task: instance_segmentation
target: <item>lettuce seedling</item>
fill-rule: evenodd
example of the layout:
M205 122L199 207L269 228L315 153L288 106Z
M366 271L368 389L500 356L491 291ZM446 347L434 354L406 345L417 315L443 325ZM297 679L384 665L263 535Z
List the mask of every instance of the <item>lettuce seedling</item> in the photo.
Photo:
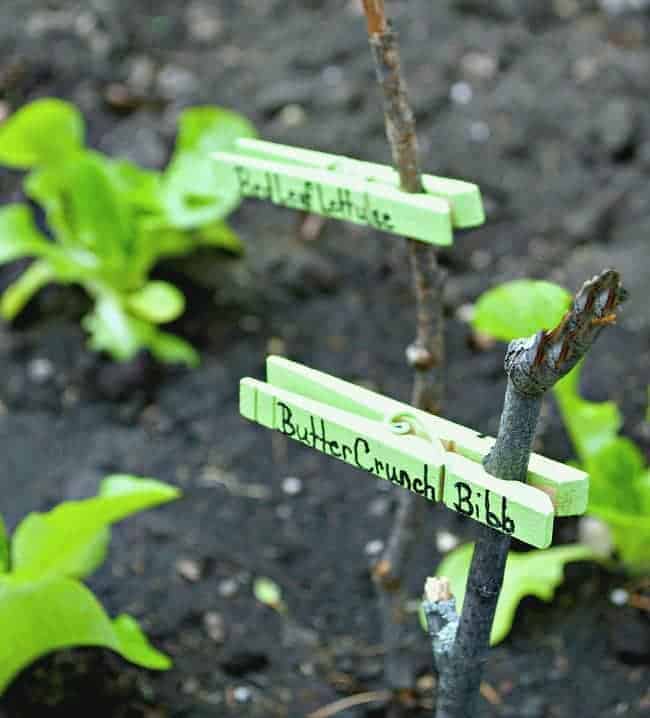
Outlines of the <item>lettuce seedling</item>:
M503 583L498 601L490 638L491 645L499 644L510 632L519 602L527 595L532 595L547 602L552 600L556 588L562 583L564 576L564 567L567 563L592 559L596 556L589 547L577 544L527 552L510 552L507 559ZM448 554L436 569L436 575L448 578L454 590L458 612L462 610L463 600L473 552L473 544L464 544ZM420 619L426 631L426 619L420 614Z
M186 304L182 293L170 283L148 279L153 266L162 258L185 254L202 245L240 252L242 244L224 220L240 203L238 188L209 156L212 151L229 149L236 138L256 135L253 127L243 116L217 107L193 107L181 113L176 144L170 163L162 173L143 169L126 160L109 158L84 146L84 119L73 105L56 99L42 99L25 106L0 126L0 165L28 171L24 184L25 194L44 210L51 237L38 230L28 204L9 204L0 210L0 263L31 256L35 261L0 297L0 314L12 320L39 289L50 282L79 284L93 297L95 307L83 320L91 348L109 353L116 360L128 360L145 347L160 361L197 365L199 355L187 342L158 328L181 315Z
M580 397L579 386L582 365L578 364L553 390L565 426L569 434L580 465L590 476L590 493L588 514L607 522L620 559L630 573L641 574L650 571L648 548L650 544L650 469L641 451L632 441L618 434L623 422L618 407L612 402L592 402ZM559 286L546 282L519 280L497 287L483 294L477 302L473 325L476 330L506 341L556 325L571 300L570 294ZM513 328L508 324L513 316Z
M28 514L17 527L11 541L0 519L0 694L22 669L38 658L52 651L75 646L98 646L111 649L134 664L162 671L171 665L170 659L150 645L134 618L124 613L111 620L90 590L81 582L104 561L110 537L110 525L132 514L177 498L181 494L177 489L158 481L123 475L112 475L102 482L98 496L86 500L64 502L49 512Z

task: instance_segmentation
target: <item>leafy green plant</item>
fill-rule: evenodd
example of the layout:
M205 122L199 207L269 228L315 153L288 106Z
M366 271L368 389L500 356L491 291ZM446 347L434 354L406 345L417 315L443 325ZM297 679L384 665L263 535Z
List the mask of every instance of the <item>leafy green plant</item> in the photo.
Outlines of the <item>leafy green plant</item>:
M590 495L588 513L607 522L620 559L630 573L647 573L650 569L650 559L647 548L650 543L650 470L641 451L632 441L618 434L623 422L617 406L612 402L592 402L581 397L579 391L580 376L582 365L578 365L554 387L554 393L564 423L573 444L580 466L590 474ZM560 287L546 282L519 280L492 289L479 298L473 323L475 329L505 341L532 334L543 328L555 326L570 300L570 294ZM517 316L516 327L509 329L508 320L512 316Z
M499 597L490 639L492 645L498 644L507 636L512 626L519 602L527 595L532 595L545 601L551 601L558 586L562 583L564 576L564 566L570 562L594 559L594 553L590 548L580 545L570 545L541 550L535 550L524 553L510 552L506 564L503 584ZM436 569L435 575L447 577L453 587L459 613L462 607L473 549L473 544L464 544L448 554Z
M0 690L0 694L23 668L46 653L73 646L99 646L111 649L133 663L152 669L163 670L171 665L169 658L152 647L133 618L125 614L111 620L90 590L81 582L104 561L110 537L110 525L136 512L176 499L180 495L178 490L159 481L114 474L102 482L98 496L85 500L64 502L49 512L28 514L17 527L11 540L0 519Z
M23 107L0 127L0 165L28 171L24 184L25 194L44 211L52 238L39 232L28 204L11 204L0 209L0 263L31 256L35 261L0 297L0 312L7 320L15 317L39 288L53 281L81 285L94 299L94 309L82 320L92 349L108 352L116 360L127 360L146 347L160 361L196 365L199 356L188 343L158 327L181 316L185 305L183 294L169 282L148 280L152 267L162 258L185 254L200 246L220 247L237 253L242 249L238 238L224 220L240 202L238 186L220 174L209 153L229 148L237 137L256 135L252 124L236 113L216 107L193 107L180 114L177 142L170 162L163 172L145 170L126 160L109 158L84 146L84 119L73 105L56 99L41 99Z

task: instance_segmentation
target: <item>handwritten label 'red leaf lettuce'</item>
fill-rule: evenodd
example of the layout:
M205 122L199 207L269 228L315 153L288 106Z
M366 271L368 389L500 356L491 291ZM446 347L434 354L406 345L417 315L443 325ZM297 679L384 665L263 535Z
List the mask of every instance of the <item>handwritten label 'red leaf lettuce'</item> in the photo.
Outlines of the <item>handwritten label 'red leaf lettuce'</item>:
M231 182L235 182L241 198L248 197L266 200L282 206L373 227L378 230L400 234L431 243L446 245L452 244L452 226L450 205L447 201L425 194L410 194L380 182L373 183L356 176L291 165L240 155L220 152L213 155L219 166L230 172Z

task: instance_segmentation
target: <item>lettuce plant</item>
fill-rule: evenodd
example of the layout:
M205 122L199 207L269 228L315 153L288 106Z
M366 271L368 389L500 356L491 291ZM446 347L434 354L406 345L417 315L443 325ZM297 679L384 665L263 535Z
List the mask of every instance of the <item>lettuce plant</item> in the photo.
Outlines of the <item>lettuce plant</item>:
M0 127L0 165L27 171L23 187L27 197L44 211L51 237L46 236L37 227L28 204L10 204L0 209L0 263L30 256L35 261L0 297L0 313L8 320L16 316L38 289L53 281L81 285L94 300L93 309L83 320L91 348L109 353L116 360L127 360L145 347L160 361L196 365L199 355L188 343L158 327L181 316L185 305L183 294L170 283L148 279L153 265L162 258L185 254L202 245L241 251L240 241L224 220L240 202L238 188L219 172L218 166L210 158L210 152L229 148L237 137L255 135L255 131L245 117L218 107L193 107L180 114L177 142L170 162L163 172L145 170L126 160L111 158L84 146L84 120L74 105L55 99L41 99L21 108Z
M55 650L77 646L99 646L111 649L133 663L150 669L163 670L171 665L170 659L150 645L133 617L123 614L111 620L91 591L81 582L104 561L110 537L110 525L136 512L173 500L179 496L179 490L158 481L123 475L112 475L102 482L98 496L85 500L64 502L47 513L31 513L23 519L10 539L0 519L0 690L1 694L18 673L37 658Z
M533 595L544 601L551 601L558 586L562 583L564 576L564 566L570 562L594 559L594 553L589 547L577 544L527 552L510 552L507 559L503 582L492 627L490 641L493 646L500 643L510 632L519 602L527 595ZM473 544L464 544L448 554L436 569L436 575L447 577L453 587L458 611L462 610L464 596L473 550Z

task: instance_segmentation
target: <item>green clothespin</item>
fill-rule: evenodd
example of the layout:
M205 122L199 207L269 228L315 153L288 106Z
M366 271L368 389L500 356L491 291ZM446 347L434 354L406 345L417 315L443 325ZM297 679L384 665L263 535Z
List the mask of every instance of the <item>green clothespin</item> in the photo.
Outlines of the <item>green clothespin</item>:
M234 153L218 152L211 155L223 169L228 169L231 175L223 180L237 184L241 196L268 200L278 205L349 221L434 244L451 245L453 240L453 229L479 226L485 219L480 192L476 185L462 181L426 175L422 177L423 193L413 194L401 191L398 172L389 167L329 154L246 138L236 140Z
M550 546L555 516L580 515L586 511L588 496L588 476L584 472L535 454L531 455L526 483L500 480L487 473L480 463L495 441L467 428L360 387L277 356L267 359L267 383L244 377L240 385L240 412L245 417L363 470L378 478L392 482L433 501L442 501L447 507L539 548Z

